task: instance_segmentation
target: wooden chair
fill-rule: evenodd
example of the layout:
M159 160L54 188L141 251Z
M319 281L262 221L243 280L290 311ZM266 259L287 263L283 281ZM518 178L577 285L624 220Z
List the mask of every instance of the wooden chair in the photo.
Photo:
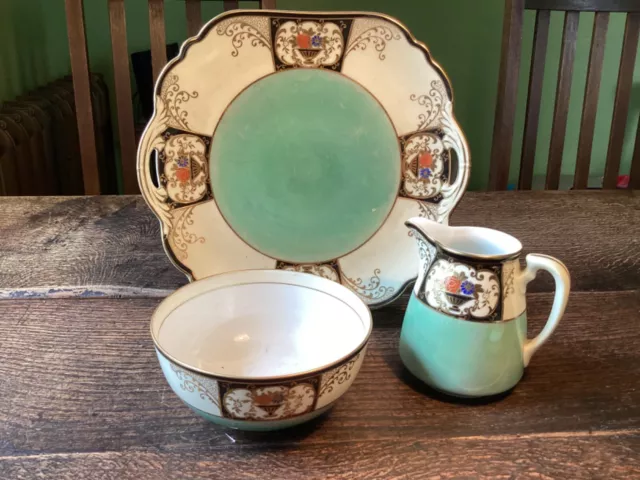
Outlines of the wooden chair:
M91 79L87 52L83 0L65 0L69 45L82 164L82 172L85 194L101 194L101 186L94 118L92 107ZM113 56L115 96L121 152L124 193L131 194L139 192L136 174L136 141L130 76L129 57L127 42L124 0L108 0ZM158 77L162 69L167 62L164 14L164 0L148 0L152 64L154 80ZM201 2L214 0L184 0L186 11L189 37L195 35L202 25ZM266 9L276 9L276 0L259 0L260 7ZM228 10L238 8L238 1L224 0L224 9Z
M595 16L580 129L575 175L573 186L579 190L587 187L604 53L605 41L610 12L626 12L627 16L614 107L603 185L607 190L616 188L631 93L634 67L640 29L640 0L506 0L504 19L497 105L494 126L489 185L490 190L503 190L507 188L517 99L517 87L520 63L523 17L524 9L536 10L535 27L518 188L531 189L547 46L551 10L564 11L564 25L550 146L545 185L545 189L558 189L564 146L578 24L580 12L596 12ZM640 130L637 135L631 168L630 188L640 188Z

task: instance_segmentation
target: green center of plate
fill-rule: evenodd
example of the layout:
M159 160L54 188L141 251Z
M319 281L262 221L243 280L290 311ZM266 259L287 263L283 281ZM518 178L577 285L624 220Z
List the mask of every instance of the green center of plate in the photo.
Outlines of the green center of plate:
M314 263L335 259L357 248L368 240L383 224L394 204L398 192L401 161L397 134L386 112L374 97L361 86L336 72L301 68L280 72L261 79L244 90L228 107L217 127L212 142L210 168L213 194L219 208L229 225L245 242L266 255L289 263Z

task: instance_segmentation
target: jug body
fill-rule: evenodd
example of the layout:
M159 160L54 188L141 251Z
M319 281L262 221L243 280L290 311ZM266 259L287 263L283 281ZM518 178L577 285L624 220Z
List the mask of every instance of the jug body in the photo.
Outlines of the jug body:
M527 323L526 312L507 322L478 322L463 320L431 308L412 293L405 315L401 333L399 351L403 363L412 374L433 388L451 395L466 397L488 396L497 394L510 389L518 383L524 372L523 349L526 338Z
M470 397L494 395L510 389L518 383L532 355L549 337L559 323L567 303L570 281L566 268L561 262L548 256L531 254L527 256L527 264L524 268L520 262L522 246L518 240L503 232L478 227L449 227L420 218L407 221L418 243L420 255L419 274L406 311L400 339L400 356L406 367L417 377L432 387L453 395ZM527 339L526 287L540 269L545 269L553 275L556 283L556 293L550 317L541 333L533 339Z

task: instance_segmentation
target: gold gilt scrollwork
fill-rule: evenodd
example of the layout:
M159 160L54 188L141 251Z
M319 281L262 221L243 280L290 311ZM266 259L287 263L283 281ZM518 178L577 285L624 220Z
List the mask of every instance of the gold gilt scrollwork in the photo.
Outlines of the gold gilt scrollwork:
M233 48L231 55L236 58L239 54L239 49L243 46L245 42L250 42L250 45L254 47L265 47L271 50L271 46L269 42L258 29L251 25L245 20L237 20L227 23L222 23L216 28L217 35L230 37Z
M167 113L169 114L168 125L186 130L190 129L187 121L188 111L183 110L183 104L199 96L198 92L194 91L190 93L180 88L178 75L173 74L168 74L162 86L160 97L165 106Z
M395 289L392 287L382 285L382 281L380 277L381 270L378 268L374 270L373 275L369 278L368 282L363 280L362 278L355 278L357 279L350 278L343 274L342 276L347 286L364 298L372 300L379 300L390 296L394 293Z
M185 212L176 220L172 230L170 240L175 248L174 251L179 260L183 261L188 258L188 247L193 244L198 243L205 243L205 238L190 232L189 229L195 223L192 217L194 206L187 208Z
M431 83L431 88L428 94L418 95L414 94L410 95L410 100L416 102L421 106L424 107L423 111L418 118L417 130L424 130L436 124L439 117L443 110L443 106L448 99L445 86L440 80L433 80Z
M319 392L319 396L332 392L335 386L340 385L351 379L353 368L363 352L360 352L348 362L333 370L323 375Z
M203 377L201 378L187 371L182 369L171 363L170 366L180 382L180 387L185 391L192 393L197 392L201 399L209 401L218 407L220 407L218 397L218 387L216 382Z
M353 40L351 44L346 51L345 56L349 53L355 50L366 50L369 45L379 52L378 58L385 61L386 55L383 53L386 48L388 42L392 40L400 40L401 36L399 33L392 31L390 27L379 25L366 30Z

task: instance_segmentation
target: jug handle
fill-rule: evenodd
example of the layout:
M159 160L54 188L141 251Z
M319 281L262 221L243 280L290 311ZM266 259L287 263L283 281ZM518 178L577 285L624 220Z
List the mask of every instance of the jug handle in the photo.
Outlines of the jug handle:
M555 283L555 295L550 315L543 329L536 337L526 340L524 345L523 354L524 366L526 367L534 353L545 343L557 327L564 313L568 300L570 288L570 275L565 265L560 261L550 256L538 254L530 254L526 256L526 267L523 271L520 278L523 294L526 290L526 285L535 278L539 270L544 270L548 272L553 276Z

